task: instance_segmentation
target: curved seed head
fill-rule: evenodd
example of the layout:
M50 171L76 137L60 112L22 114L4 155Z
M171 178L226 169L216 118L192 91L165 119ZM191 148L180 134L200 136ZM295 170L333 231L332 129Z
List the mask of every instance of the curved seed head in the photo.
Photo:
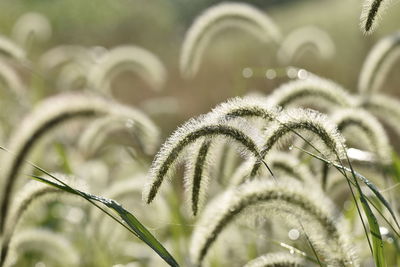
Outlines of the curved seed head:
M12 58L19 60L25 60L26 58L26 53L24 49L23 49L17 44L8 38L2 35L0 35L0 53L3 54L4 54Z
M47 18L43 15L39 13L32 12L28 12L19 17L12 30L12 35L14 40L22 46L28 49L30 44L33 41L45 42L49 40L52 33L52 29L50 23Z
M264 13L250 5L242 3L222 3L209 8L194 21L187 33L184 39L181 51L180 62L180 69L184 77L189 78L193 77L197 72L201 61L202 55L205 49L215 36L223 30L231 27L242 29L252 34L257 38L261 38L265 42L267 37L278 43L281 38L281 33L273 21Z
M283 40L277 53L277 57L280 63L284 65L288 65L301 55L305 48L311 47L315 49L319 56L323 59L330 59L334 55L335 51L335 45L333 41L329 35L324 31L314 26L306 26L294 30L288 34L284 40Z
M152 201L157 193L160 186L164 179L172 174L177 161L182 154L182 152L187 146L192 144L200 138L211 138L219 137L225 140L231 140L240 145L243 150L255 157L259 157L259 134L249 135L250 130L254 130L248 124L246 127L240 126L232 126L231 122L220 121L214 117L214 113L209 113L209 114L192 119L176 130L167 140L163 145L153 161L149 174L149 179L145 187L143 194L143 198L148 204Z
M353 106L355 101L352 96L347 93L347 91L337 84L329 80L321 78L315 75L312 75L303 80L297 80L286 83L276 89L269 97L269 104L272 106L280 106L285 107L298 102L301 100L310 100L306 103L315 104L317 99L329 104L323 106L342 106L346 107Z
M400 101L392 97L387 96L382 94L374 94L367 98L361 101L360 106L364 108L371 113L377 117L382 121L392 127L395 132L400 136L400 124L398 123L400 120Z
M12 253L10 255L7 259L4 265L9 266L14 265L20 255L27 251L34 251L45 254L48 257L57 262L70 266L75 266L79 265L81 255L76 250L68 239L59 234L57 234L48 230L40 229L31 229L18 232L13 239L11 246Z
M196 227L192 235L190 250L191 259L195 265L201 265L208 251L219 235L237 216L251 207L259 207L259 211L251 214L256 215L268 216L269 212L276 212L289 213L292 219L293 224L301 224L313 244L329 263L334 264L351 265L351 263L355 263L354 256L349 248L345 233L337 226L332 205L329 201L320 194L306 190L300 186L295 184L276 183L252 181L227 191L221 196L217 198L207 206Z
M379 122L373 115L366 111L361 109L341 109L332 114L332 119L338 126L338 130L343 133L346 128L350 126L354 126L358 128L365 133L369 140L368 146L369 150L375 153L383 164L391 164L391 153L392 149L390 145L388 137L383 127ZM355 136L349 135L348 138L350 141Z
M378 21L382 16L389 5L390 1L388 0L364 0L363 8L361 13L360 20L360 24L362 31L366 34L370 34L374 31L378 24Z
M382 85L389 71L400 56L400 32L397 32L382 39L372 48L363 64L359 77L358 84L358 89L359 93L366 95L370 94L377 91Z
M276 253L270 253L260 256L255 259L252 260L244 265L244 267L277 267L281 266L290 267L299 267L306 266L306 263L304 258L289 253L285 253L280 252Z
M111 93L110 83L115 76L121 72L127 70L132 70L147 82L154 90L161 90L165 83L167 75L167 72L163 64L159 58L151 52L143 48L135 46L119 46L106 53L98 59L98 61L89 72L88 77L88 84L90 88L109 94Z

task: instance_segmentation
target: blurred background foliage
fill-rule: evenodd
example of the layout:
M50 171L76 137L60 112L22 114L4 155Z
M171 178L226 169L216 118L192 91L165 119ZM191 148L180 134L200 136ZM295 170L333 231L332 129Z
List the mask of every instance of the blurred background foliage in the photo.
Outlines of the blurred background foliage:
M8 0L0 2L0 33L9 36L13 25L20 15L31 11L38 12L46 16L52 24L53 30L52 39L35 50L37 57L48 49L61 44L75 44L87 46L100 46L108 48L123 44L132 44L144 47L159 56L168 69L168 82L164 91L157 93L146 89L147 85L131 75L122 75L114 84L115 94L121 101L136 104L146 99L158 96L172 96L178 98L181 111L177 123L197 114L208 111L211 107L229 97L255 90L267 92L279 85L280 80L268 80L263 77L254 77L245 80L241 75L243 67L251 67L265 69L277 67L276 54L277 48L270 44L262 44L248 34L238 30L229 30L222 34L207 48L200 70L196 78L187 82L181 78L179 72L179 53L185 32L193 21L205 8L220 2L215 0L192 1L188 0L115 0L111 1L99 0ZM400 12L400 5L394 5L388 10L377 31L365 37L359 28L359 18L362 4L361 0L258 0L256 1L245 1L260 8L270 15L285 35L300 26L314 25L326 31L332 38L336 46L336 54L334 59L328 60L319 59L315 54L307 52L293 63L296 67L301 67L338 82L354 93L361 64L370 48L382 37L399 29L398 16ZM390 83L385 84L385 92L395 91L400 78L396 73L400 67L398 63L387 79Z

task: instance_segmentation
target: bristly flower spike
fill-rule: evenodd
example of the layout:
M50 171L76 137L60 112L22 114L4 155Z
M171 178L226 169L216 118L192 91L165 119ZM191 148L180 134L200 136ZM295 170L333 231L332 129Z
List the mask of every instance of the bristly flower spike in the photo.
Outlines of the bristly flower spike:
M224 29L233 27L243 29L263 41L270 39L278 43L282 37L280 31L273 21L267 15L251 5L242 3L222 3L209 8L194 21L187 33L183 42L180 59L180 67L182 75L186 78L191 78L197 73L201 60L203 52L214 36L215 36Z

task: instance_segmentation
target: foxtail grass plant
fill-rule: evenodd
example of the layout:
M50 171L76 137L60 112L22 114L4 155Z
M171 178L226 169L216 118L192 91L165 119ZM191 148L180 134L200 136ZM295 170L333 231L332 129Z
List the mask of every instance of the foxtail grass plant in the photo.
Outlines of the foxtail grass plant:
M382 17L385 11L388 7L392 1L393 0L364 0L364 2L360 18L360 24L362 31L366 34L371 34L376 28L378 24L379 19Z
M309 141L323 156L337 162L345 158L345 153L344 138L338 131L334 123L326 116L316 111L309 109L294 109L282 111L280 115L276 117L275 122L266 128L264 139L265 140L260 151L261 158L263 159L277 143L285 140L286 135L293 134L299 136L298 132L302 132L305 131L311 134L313 141ZM250 176L254 177L257 173L261 165L261 162L256 162L253 167Z
M3 54L13 59L19 60L23 60L26 59L26 51L13 41L5 36L1 35L0 36L0 54Z
M358 90L361 95L367 97L371 94L376 92L381 89L387 75L392 68L395 63L400 57L400 32L396 32L378 41L378 43L372 48L364 62L361 69L359 77L358 86Z
M120 73L127 70L131 70L137 74L149 84L151 88L158 91L163 88L167 78L167 72L165 66L157 56L151 52L141 47L130 45L114 47L113 49L107 52L99 58L97 63L93 66L88 75L88 86L93 89L107 94L111 94L111 84L113 79Z
M29 153L42 136L52 129L64 122L78 118L110 114L127 116L131 116L132 121L135 122L145 129L141 133L142 139L155 134L158 138L158 129L144 114L111 101L107 101L102 98L86 95L62 95L49 99L36 108L36 110L25 119L16 131L9 143L9 149L14 153L5 159L1 173L3 188L1 203L0 234L4 229L4 223L6 219L10 200L20 169ZM152 149L151 147L155 143L144 142L151 146L146 149Z
M33 12L29 12L24 14L18 18L13 27L12 32L13 39L24 48L29 50L30 46L36 42L43 43L47 41L51 38L52 30L51 26L47 18L43 14Z
M259 144L260 133L257 134L256 128L252 129L250 125L246 125L246 127L235 126L232 122L227 121L215 120L213 112L190 120L176 130L162 146L152 163L149 174L149 178L145 186L143 193L143 198L148 204L152 201L156 195L163 181L167 177L171 177L175 166L185 148L200 139L207 138L213 139L219 137L226 141L232 141L241 148L243 152L255 158L259 158Z
M317 76L312 74L308 75L303 79L300 79L286 83L277 88L268 97L269 104L272 106L280 106L284 107L303 101L309 104L319 104L316 102L321 102L323 103L322 107L329 109L330 106L337 107L350 107L355 105L355 99L343 88L334 82ZM316 101L317 98L320 101Z
M7 221L5 223L5 230L3 235L2 235L0 263L5 263L9 250L10 242L13 238L15 232L24 214L32 204L49 195L60 195L62 192L62 190L43 184L39 183L36 181L30 181L19 191L14 200L11 207L10 216L7 217ZM59 178L64 180L66 178ZM58 177L62 177L59 174Z
M3 266L5 267L14 266L18 261L18 256L29 251L34 251L44 254L51 259L62 266L79 266L81 256L71 243L71 241L61 235L45 229L31 229L29 230L19 231L15 236L11 245L11 254ZM63 255L61 259L60 255Z
M316 27L312 26L305 26L294 30L287 35L282 42L279 49L277 53L277 57L279 62L284 65L287 65L296 61L308 49L312 51L312 52L316 51L318 56L322 59L327 60L334 56L335 52L335 45L333 41L329 35L324 31Z
M362 99L360 102L360 106L368 111L378 118L379 120L388 125L396 132L396 134L400 136L400 127L399 123L400 117L400 101L395 98L391 97L381 94L376 93L369 96L371 97Z
M288 185L284 183L278 183L253 181L227 191L208 205L197 224L192 235L190 251L191 259L195 266L201 266L205 257L220 234L231 222L241 214L246 213L246 209L257 206L258 214L264 217L269 217L275 213L286 213L290 214L288 224L301 225L316 250L318 254L322 255L325 263L337 266L359 266L348 238L351 235L338 225L338 220L330 202L320 194L307 191L299 185L294 184Z
M305 259L299 256L291 254L292 253L284 253L280 252L282 253L270 253L260 256L255 259L252 260L244 265L244 267L277 267L281 266L290 267L301 267L306 266L306 262Z
M92 57L89 49L81 46L75 45L60 45L62 46L57 46L48 50L42 54L38 61L40 68L46 73L51 72L72 61L73 62L91 61Z
M391 154L392 148L389 142L389 139L383 127L377 119L373 115L366 111L361 109L341 109L332 114L332 119L337 125L339 131L346 136L343 132L349 127L356 127L366 134L369 142L366 144L368 150L376 154L380 163L383 165L391 164ZM347 140L353 141L354 137L352 136L347 136Z
M200 66L204 51L211 42L214 37L227 28L238 28L248 32L264 42L271 40L278 44L281 38L281 34L279 29L268 15L248 4L242 3L228 3L219 4L206 9L203 14L197 17L187 32L182 45L180 59L180 68L182 76L186 78L191 78L195 76Z
M10 66L5 63L0 61L0 78L5 84L6 90L10 90L15 96L18 102L26 108L29 104L29 100L26 96L28 93L22 80L14 69Z
M283 176L287 177L291 177L306 184L312 184L316 182L315 179L312 178L314 175L306 164L302 163L297 157L289 153L282 152L278 151L273 151L267 155L265 160L273 172L279 177ZM230 185L237 186L245 182L250 178L250 174L254 164L254 162L250 160L244 162L239 166L235 170L230 180ZM265 172L265 170L261 170L262 172L261 177L267 177L268 173Z

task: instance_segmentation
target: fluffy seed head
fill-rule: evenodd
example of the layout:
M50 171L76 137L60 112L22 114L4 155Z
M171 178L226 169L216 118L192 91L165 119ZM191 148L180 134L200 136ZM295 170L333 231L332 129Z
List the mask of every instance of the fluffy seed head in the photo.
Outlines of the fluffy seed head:
M181 153L188 145L192 144L200 138L211 138L220 137L226 140L232 140L250 154L255 157L259 156L258 146L259 142L256 135L253 136L248 134L251 127L244 128L244 127L233 126L229 122L225 122L220 120L216 120L214 114L210 113L190 120L174 132L163 145L155 158L150 169L149 179L143 193L143 198L148 204L152 201L165 177L167 177L171 174L177 160L182 153Z
M21 79L18 75L15 70L5 63L0 61L0 79L4 81L7 88L5 89L11 90L15 95L20 103L24 105L28 105L26 96L27 92L25 87Z
M332 40L330 36L324 31L316 27L312 26L306 26L294 30L288 34L284 40L283 40L277 53L277 57L280 63L284 65L290 64L295 58L300 56L303 49L309 47L316 49L319 55L323 59L329 59L334 55L335 51L335 45Z
M12 266L18 258L17 257L27 251L34 251L45 254L48 257L61 264L69 266L78 266L80 261L80 256L69 240L61 235L44 229L31 229L18 232L13 239L11 247L13 253L7 259L4 266Z
M269 104L272 106L280 106L285 107L289 105L300 101L301 100L308 100L307 103L316 104L316 99L320 100L329 104L324 106L341 106L348 107L354 105L354 99L339 85L329 80L321 78L315 75L313 75L303 80L296 80L284 84L275 90L269 97Z
M63 122L73 119L83 117L92 117L97 115L112 114L132 114L132 120L136 121L146 129L150 131L157 131L153 124L146 125L150 122L144 115L139 112L116 103L107 101L102 98L86 95L59 95L48 99L36 107L36 108L30 115L25 118L12 136L8 148L13 154L8 155L5 159L0 173L2 178L4 194L2 195L0 225L0 229L3 229L5 219L7 214L9 201L12 192L21 167L33 147L43 135Z
M264 137L265 141L260 153L263 159L269 152L279 141L284 139L287 134L300 134L307 139L307 136L303 136L304 131L310 133L313 139L308 141L322 153L323 153L324 157L334 161L345 158L345 142L343 137L337 130L337 128L328 117L316 111L308 109L294 109L284 111L276 118L276 122L268 126ZM256 175L262 163L257 162L254 166L251 172L251 177Z
M29 12L22 15L17 21L14 25L12 32L13 39L22 46L27 48L32 40L42 42L46 42L51 37L52 29L50 24L47 18L41 14L33 12Z
M375 153L383 164L390 164L391 160L391 148L388 137L383 127L379 122L373 115L366 111L361 109L342 109L337 111L333 114L331 118L338 126L338 131L343 132L348 126L355 126L361 129L366 135L369 139L369 147L371 151ZM347 137L351 140L352 136Z
M382 39L372 48L363 64L360 74L358 83L358 87L359 93L366 95L370 94L379 90L383 83L389 71L396 61L400 56L400 32L397 32Z
M363 8L361 13L360 20L360 24L362 31L366 34L370 34L374 31L378 24L378 21L383 14L389 5L391 1L392 0L364 0Z
M299 267L306 266L304 258L288 253L284 253L280 252L282 253L269 253L252 260L244 265L244 267L277 267L281 266L290 267Z
M90 88L104 92L109 94L111 89L110 87L112 79L119 73L125 70L132 70L147 82L148 82L151 87L156 90L161 90L165 83L167 74L165 67L158 57L149 51L143 48L135 46L120 46L111 50L98 59L98 61L89 72L88 79L88 83Z
M196 73L200 65L203 52L208 45L212 40L212 38L225 29L233 27L242 29L252 34L263 41L268 37L274 41L279 42L281 35L279 30L273 21L267 15L250 5L242 3L222 3L209 8L196 19L188 31L183 42L180 59L180 69L184 77L189 78L193 77Z
M371 96L361 101L360 106L364 108L385 123L391 126L396 133L400 136L400 126L398 122L400 121L400 103L397 99L381 94L372 94Z
M314 192L310 192L295 184L276 183L253 181L227 191L221 196L217 198L208 205L197 224L192 235L190 250L191 259L196 266L200 266L209 249L227 225L231 223L240 213L253 206L257 205L268 204L272 204L272 209L283 213L288 212L299 218L307 234L311 240L321 240L321 236L325 236L323 244L317 241L314 244L326 258L328 262L345 265L354 261L352 253L348 250L347 241L336 225L331 204L328 200L321 195ZM268 216L269 208L266 210L261 209L263 216ZM315 227L320 228L317 231Z
M47 51L40 57L39 62L40 67L46 72L50 72L64 64L68 62L75 61L91 61L92 59L90 53L88 49L84 47L75 45L61 45L63 46L58 46L51 49Z
M26 59L26 52L17 44L8 38L4 36L0 35L0 53L10 57L18 60L22 60Z

